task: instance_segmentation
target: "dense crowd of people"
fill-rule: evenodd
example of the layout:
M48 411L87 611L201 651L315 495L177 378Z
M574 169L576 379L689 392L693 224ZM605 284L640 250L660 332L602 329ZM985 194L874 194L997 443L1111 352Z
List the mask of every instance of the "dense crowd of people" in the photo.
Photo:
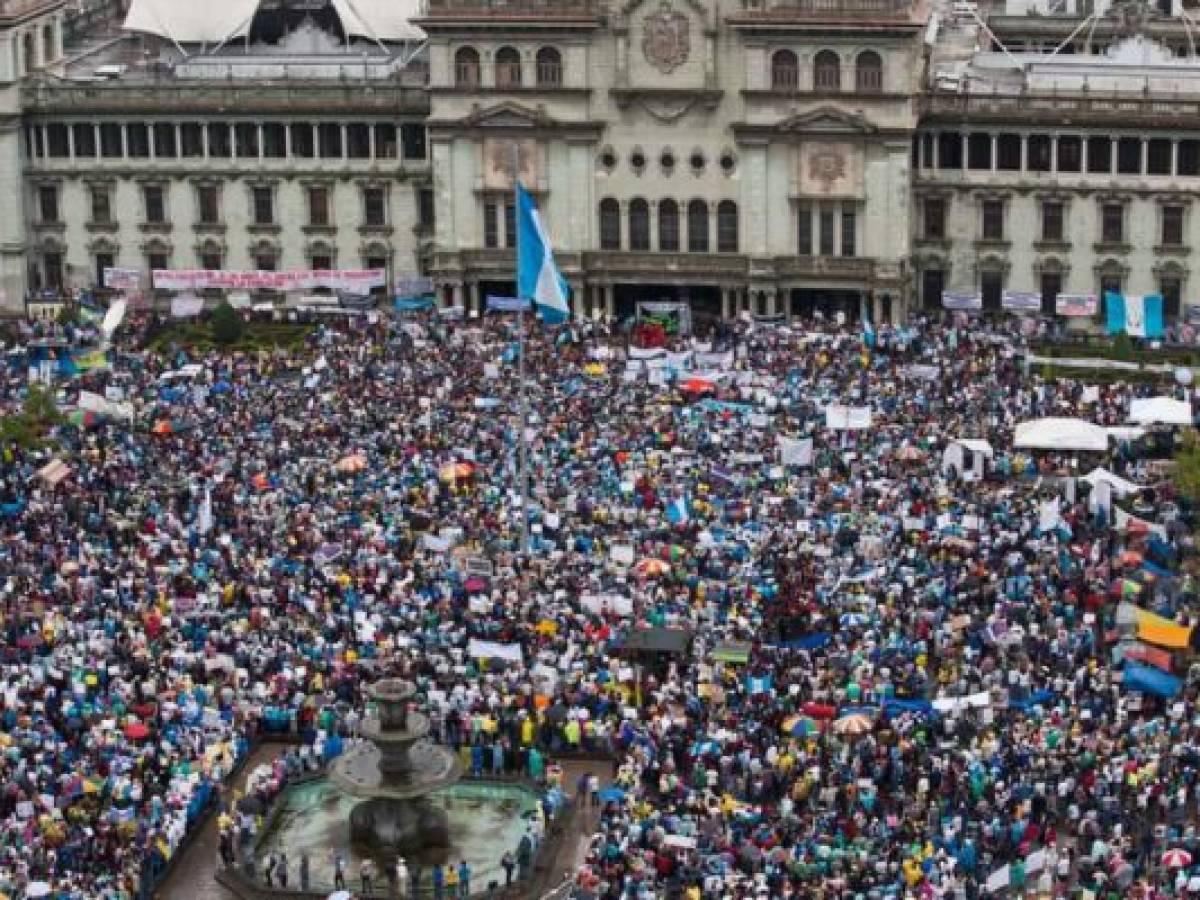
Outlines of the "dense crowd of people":
M468 772L513 771L543 776L544 757L582 748L617 759L575 893L590 898L976 897L987 896L1200 897L1194 817L1200 810L1200 714L1185 633L1194 617L1188 513L1151 457L1155 438L1124 431L1132 398L1152 388L1041 376L1009 333L961 323L855 329L827 322L720 326L701 341L672 335L652 349L604 323L532 331L525 345L529 515L522 527L514 318L452 322L433 316L360 319L315 330L303 352L238 354L139 351L137 329L108 351L108 362L60 384L60 406L73 409L85 391L131 413L68 416L43 448L0 448L0 616L0 893L113 900L142 896L262 730L295 730L320 756L353 731L364 681L395 674L414 680L438 739L461 749ZM1087 454L1014 450L1015 424L1042 416L1078 417L1116 429L1110 451ZM3 410L18 410L28 389L28 369L12 365L0 383ZM1101 502L1081 477L1101 464L1113 483L1135 486L1122 500ZM947 448L957 439L974 439L980 460L948 466ZM1168 646L1138 639L1141 616L1157 616Z

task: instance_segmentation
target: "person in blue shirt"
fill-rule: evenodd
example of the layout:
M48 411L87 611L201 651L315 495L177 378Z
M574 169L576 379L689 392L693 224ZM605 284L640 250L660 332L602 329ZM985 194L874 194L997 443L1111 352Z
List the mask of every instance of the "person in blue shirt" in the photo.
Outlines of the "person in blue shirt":
M459 897L464 899L470 897L470 881L471 869L465 859L460 861L458 869L459 885Z
M443 900L444 894L444 874L440 864L435 864L432 870L431 879L435 900Z

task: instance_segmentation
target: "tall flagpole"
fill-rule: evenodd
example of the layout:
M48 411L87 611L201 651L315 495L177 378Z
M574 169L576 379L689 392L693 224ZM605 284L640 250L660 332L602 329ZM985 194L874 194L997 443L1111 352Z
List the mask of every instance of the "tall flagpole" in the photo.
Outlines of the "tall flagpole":
M515 271L517 286L518 363L519 429L519 470L520 534L520 553L524 556L528 554L529 546L528 511L528 441L527 432L528 412L526 386L525 358L524 304L533 300L520 296L519 249L515 254ZM519 246L520 238L520 200L518 188L519 166L519 144L514 139L511 151L511 164L514 204L514 230Z

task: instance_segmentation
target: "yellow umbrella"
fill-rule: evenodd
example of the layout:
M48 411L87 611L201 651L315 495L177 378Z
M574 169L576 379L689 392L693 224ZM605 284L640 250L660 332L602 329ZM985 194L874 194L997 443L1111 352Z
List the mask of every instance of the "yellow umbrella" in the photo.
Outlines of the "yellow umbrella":
M558 625L553 621L548 619L544 619L537 623L535 630L539 634L549 636L557 635Z

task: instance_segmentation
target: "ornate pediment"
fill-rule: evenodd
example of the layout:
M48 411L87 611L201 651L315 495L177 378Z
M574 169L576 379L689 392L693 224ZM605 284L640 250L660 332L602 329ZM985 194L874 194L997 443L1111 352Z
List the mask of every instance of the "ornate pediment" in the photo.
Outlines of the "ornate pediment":
M876 132L877 128L862 115L833 106L825 106L807 112L795 115L778 123L776 129L783 133L836 134L840 135L851 134L868 134Z
M478 106L460 122L464 125L481 128L512 129L526 128L533 129L557 126L561 123L537 109L531 109L514 102L509 101L484 108Z

